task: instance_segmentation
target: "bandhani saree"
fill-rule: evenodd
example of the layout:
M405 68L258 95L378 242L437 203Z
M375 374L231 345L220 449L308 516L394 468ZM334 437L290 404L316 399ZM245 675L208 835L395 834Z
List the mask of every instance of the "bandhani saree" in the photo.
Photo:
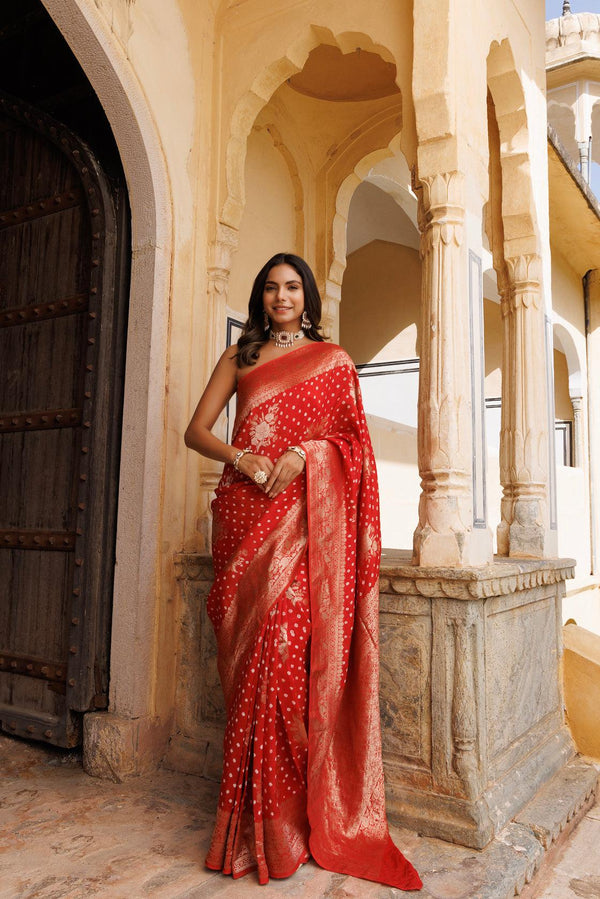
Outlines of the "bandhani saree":
M213 839L206 861L208 867L238 877L257 869L260 882L289 876L311 855L322 868L410 890L422 887L419 875L391 841L386 821L378 697L378 589L380 554L379 506L375 465L353 362L341 348L327 343L311 343L250 370L239 382L233 444L276 460L289 445L302 445L307 455L306 469L274 500L230 465L226 466L214 500L213 550L215 578L207 606L217 636L219 669L227 708L223 776Z

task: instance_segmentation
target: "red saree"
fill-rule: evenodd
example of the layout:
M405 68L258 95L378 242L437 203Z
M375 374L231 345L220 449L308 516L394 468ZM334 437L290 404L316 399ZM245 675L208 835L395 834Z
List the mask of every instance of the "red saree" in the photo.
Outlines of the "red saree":
M374 460L353 363L343 349L327 343L311 343L249 371L240 381L233 444L276 459L288 446L301 443L307 454L306 470L272 501L247 477L226 465L214 503L213 553L216 579L208 599L208 611L217 634L219 668L227 707L223 777L214 833L206 865L237 877L257 869L260 883L290 875L311 855L322 868L410 890L422 887L418 874L391 841L386 821L378 696L378 589L380 554L378 490Z

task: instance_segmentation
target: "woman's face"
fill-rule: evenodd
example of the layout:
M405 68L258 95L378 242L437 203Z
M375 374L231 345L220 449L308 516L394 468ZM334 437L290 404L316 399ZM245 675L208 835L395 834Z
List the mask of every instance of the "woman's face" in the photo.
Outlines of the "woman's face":
M304 295L302 279L293 267L286 264L280 264L271 268L267 276L263 293L263 306L271 321L271 326L274 331L282 330L293 331L300 331L302 314L304 310Z

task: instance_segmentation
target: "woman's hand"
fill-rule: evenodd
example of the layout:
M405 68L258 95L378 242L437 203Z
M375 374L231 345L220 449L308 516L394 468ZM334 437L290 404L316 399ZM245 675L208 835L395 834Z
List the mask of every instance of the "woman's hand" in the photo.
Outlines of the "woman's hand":
M238 470L249 478L254 481L254 475L259 471L264 471L269 477L274 469L274 464L270 458L248 452L243 454L238 464ZM263 484L257 484L262 489L266 486Z
M287 450L281 455L272 468L269 478L264 487L266 493L270 498L274 498L287 488L291 481L299 475L305 467L305 463L298 453Z

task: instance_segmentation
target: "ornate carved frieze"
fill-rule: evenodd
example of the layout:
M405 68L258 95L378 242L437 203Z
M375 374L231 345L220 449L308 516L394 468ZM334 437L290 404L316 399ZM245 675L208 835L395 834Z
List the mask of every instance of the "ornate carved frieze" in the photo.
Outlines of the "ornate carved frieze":
M574 560L553 560L545 567L537 567L537 563L510 563L498 562L478 570L458 571L458 578L432 569L421 576L418 569L409 565L405 566L405 575L402 570L388 574L383 566L380 581L380 592L384 594L391 593L406 596L416 595L432 598L444 598L463 600L481 599L510 594L524 590L558 583L574 576L575 564ZM509 566L509 571L502 570Z

